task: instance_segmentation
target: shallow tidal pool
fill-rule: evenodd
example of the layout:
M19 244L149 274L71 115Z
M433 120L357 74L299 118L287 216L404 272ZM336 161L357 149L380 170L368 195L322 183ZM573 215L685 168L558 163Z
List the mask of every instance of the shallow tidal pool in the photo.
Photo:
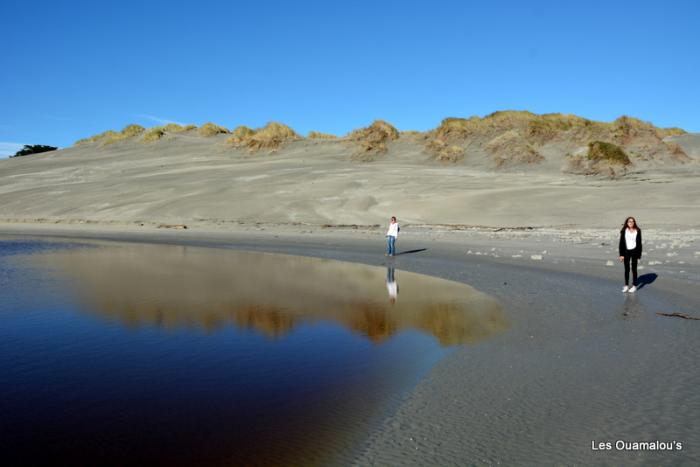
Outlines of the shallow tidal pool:
M428 370L456 346L473 346L510 327L497 300L467 285L403 271L328 260L254 252L179 246L97 242L52 242L7 238L0 240L0 415L0 443L4 465L50 463L106 465L312 465L348 461L357 447Z

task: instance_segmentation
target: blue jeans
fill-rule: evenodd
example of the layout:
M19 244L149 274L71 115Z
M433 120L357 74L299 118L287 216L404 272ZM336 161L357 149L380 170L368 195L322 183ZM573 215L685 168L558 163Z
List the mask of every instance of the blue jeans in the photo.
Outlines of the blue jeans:
M395 245L396 237L392 236L387 236L387 254L391 256L395 255Z

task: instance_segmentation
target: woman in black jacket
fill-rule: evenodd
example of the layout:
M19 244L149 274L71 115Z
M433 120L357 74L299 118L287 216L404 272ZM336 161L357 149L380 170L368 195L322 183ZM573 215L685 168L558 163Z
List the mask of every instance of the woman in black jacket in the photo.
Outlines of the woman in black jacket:
M628 217L620 230L619 251L619 261L624 262L625 270L625 285L621 291L634 293L636 291L637 277L637 264L642 255L642 237L641 230L638 226L634 217ZM632 287L629 287L629 282L630 262L633 276L633 280Z

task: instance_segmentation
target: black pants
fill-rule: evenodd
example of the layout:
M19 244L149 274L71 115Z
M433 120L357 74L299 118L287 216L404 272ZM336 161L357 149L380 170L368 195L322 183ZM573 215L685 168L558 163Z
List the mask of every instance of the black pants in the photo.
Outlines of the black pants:
M630 262L631 266L633 278L633 285L637 285L637 266L638 260L637 256L635 256L633 251L627 250L624 256L625 276L625 285L629 285Z

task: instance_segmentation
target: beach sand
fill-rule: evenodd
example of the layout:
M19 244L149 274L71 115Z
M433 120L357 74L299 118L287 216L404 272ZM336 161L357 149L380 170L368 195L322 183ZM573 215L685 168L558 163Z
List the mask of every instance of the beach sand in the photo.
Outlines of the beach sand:
M700 378L695 361L700 343L697 321L659 316L657 312L677 312L697 317L700 294L697 284L697 265L664 263L640 270L648 282L634 295L620 293L622 265L606 263L616 256L614 245L600 245L600 238L571 233L566 239L548 232L408 230L399 240L397 258L385 259L382 230L328 229L305 231L245 227L238 230L168 230L140 227L5 224L0 229L5 234L51 238L79 238L191 245L284 253L395 267L465 283L498 299L511 325L509 330L480 345L461 346L437 364L395 407L389 416L370 431L362 443L342 456L338 463L364 465L487 465L600 464L623 465L673 464L693 465L700 461L700 398L696 390ZM591 441L681 441L682 451L592 451ZM697 243L674 247L671 235L665 248L657 244L658 254L693 250Z

